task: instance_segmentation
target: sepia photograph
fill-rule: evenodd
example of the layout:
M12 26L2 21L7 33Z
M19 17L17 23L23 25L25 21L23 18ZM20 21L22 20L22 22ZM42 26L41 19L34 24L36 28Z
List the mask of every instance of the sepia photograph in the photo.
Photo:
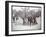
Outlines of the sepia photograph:
M44 34L45 32L45 3L41 3L31 2L20 2L14 1L16 2L12 1L6 1L6 2L5 6L6 5L5 9L6 13L5 17L6 15L5 19L6 17L6 21L5 24L6 22L5 26L6 30L5 28L6 34L5 32L6 36L11 35L13 36L16 35L14 36L19 35L24 35L22 34L26 35L30 34L28 35L39 34Z

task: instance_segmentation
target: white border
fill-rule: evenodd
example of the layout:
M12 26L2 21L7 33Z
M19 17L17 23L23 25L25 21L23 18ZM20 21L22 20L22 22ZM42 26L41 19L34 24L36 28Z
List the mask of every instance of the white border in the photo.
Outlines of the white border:
M43 26L44 22L43 24L44 18L43 20L44 14L44 6L40 4L31 4L19 3L9 3L9 35L14 34L21 34L32 33L42 33L44 28L44 24ZM24 6L38 6L42 7L42 14L41 12L42 18L41 19L42 21L41 26L41 30L31 31L18 31L14 32L16 31L12 32L11 29L11 5L15 5Z

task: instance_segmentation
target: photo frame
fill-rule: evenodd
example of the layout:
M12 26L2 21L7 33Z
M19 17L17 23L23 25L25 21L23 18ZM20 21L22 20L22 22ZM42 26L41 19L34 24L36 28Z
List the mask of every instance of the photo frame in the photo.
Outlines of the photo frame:
M23 35L27 35L40 34L45 34L45 3L32 2L28 2L16 1L5 1L5 35L8 36L14 36Z

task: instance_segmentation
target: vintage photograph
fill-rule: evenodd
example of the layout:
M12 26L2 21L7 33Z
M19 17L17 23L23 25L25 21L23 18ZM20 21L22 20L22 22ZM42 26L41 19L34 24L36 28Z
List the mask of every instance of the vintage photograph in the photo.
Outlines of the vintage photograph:
M5 4L5 32L6 36L10 35L10 36L23 35L23 34L26 35L41 34L44 34L45 32L45 3L41 3L31 2L23 2L11 1L6 1Z
M42 22L41 17L41 10L42 8L38 6L18 6L12 5L11 10L12 14L11 18L12 16L11 24L12 22L12 28L11 26L13 32L14 31L23 31L28 30L26 31L31 30L40 30L41 28L41 20Z

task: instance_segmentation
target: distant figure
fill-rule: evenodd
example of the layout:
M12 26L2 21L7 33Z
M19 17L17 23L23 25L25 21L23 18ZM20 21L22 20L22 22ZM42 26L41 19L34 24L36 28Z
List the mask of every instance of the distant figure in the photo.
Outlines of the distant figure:
M33 23L33 18L32 17L28 17L28 21L31 23L29 24Z
M38 24L36 20L36 17L34 15L32 19L35 20L33 22L34 24Z

